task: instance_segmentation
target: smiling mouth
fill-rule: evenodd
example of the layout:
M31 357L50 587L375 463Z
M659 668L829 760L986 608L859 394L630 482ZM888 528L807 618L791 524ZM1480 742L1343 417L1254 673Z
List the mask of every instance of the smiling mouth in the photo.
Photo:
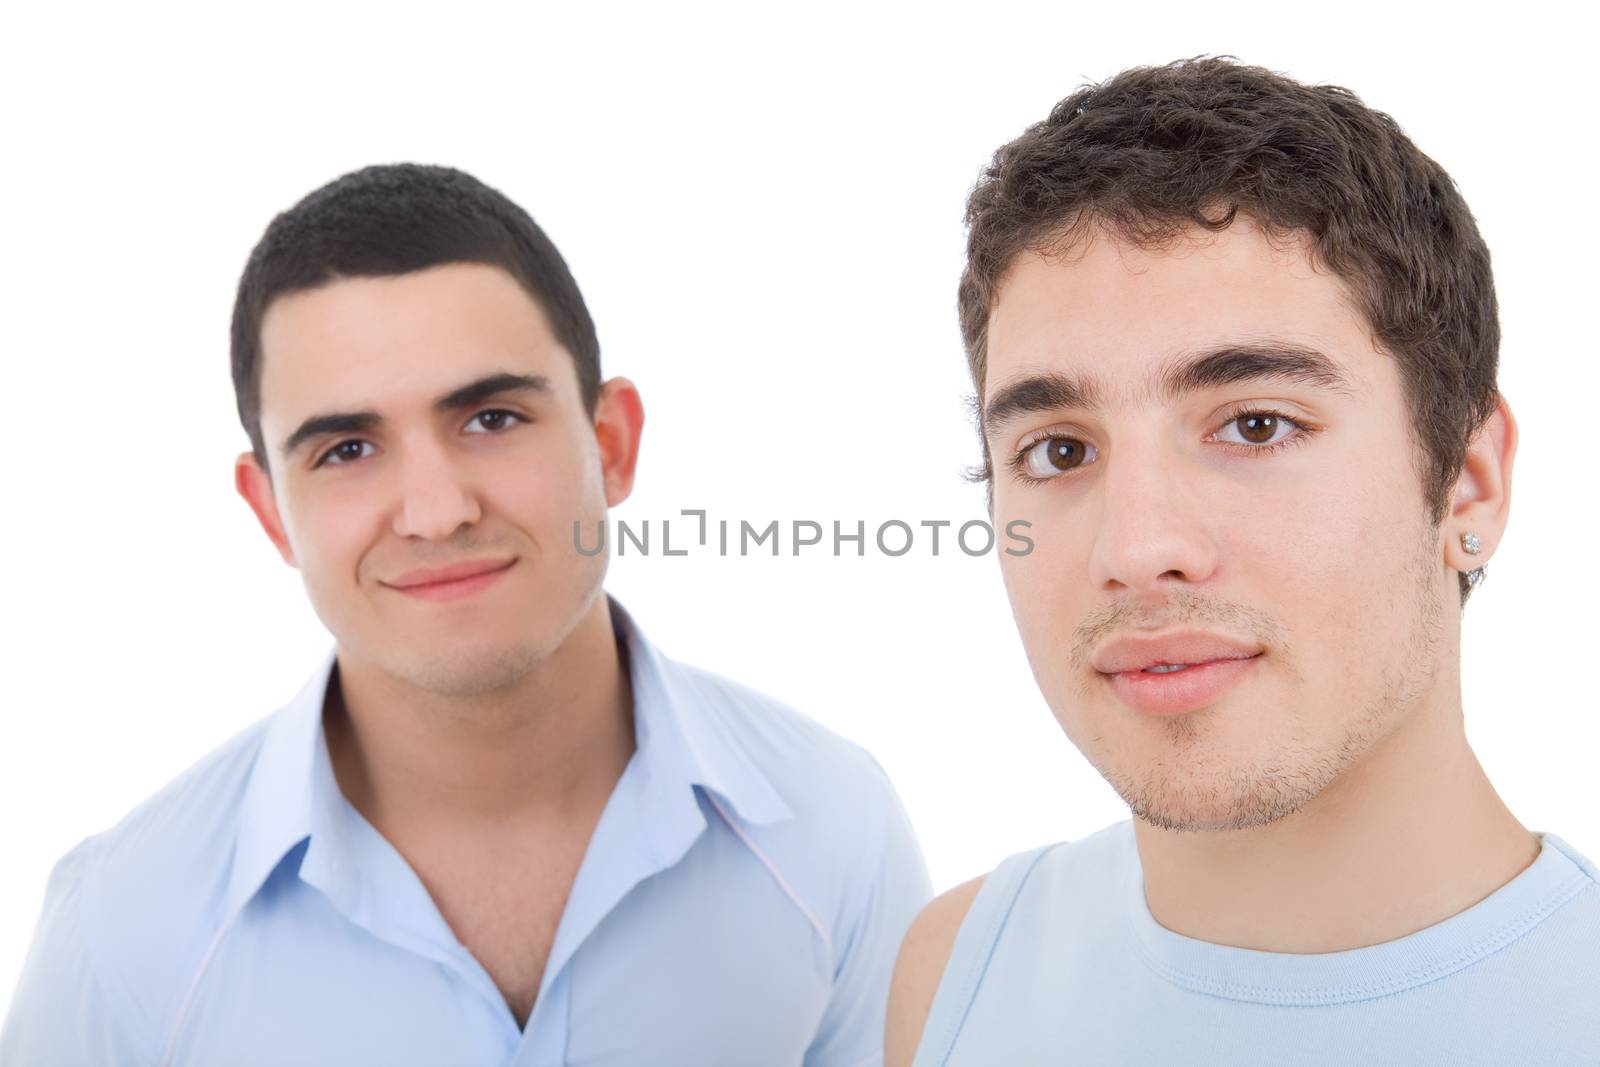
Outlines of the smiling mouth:
M494 584L516 564L517 560L513 559L503 566L481 571L454 579L392 587L396 591L413 598L428 601L449 601L469 597Z

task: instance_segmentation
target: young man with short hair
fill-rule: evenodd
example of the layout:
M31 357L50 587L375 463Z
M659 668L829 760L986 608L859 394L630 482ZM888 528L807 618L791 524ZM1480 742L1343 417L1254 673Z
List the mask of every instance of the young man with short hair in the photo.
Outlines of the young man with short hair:
M607 556L577 551L573 527L597 522L631 492L643 418L639 392L624 378L601 381L595 328L561 255L531 218L507 198L458 170L403 165L366 168L315 191L270 224L242 275L233 325L233 378L251 449L236 461L237 487L284 561L296 568L336 645L294 702L213 753L107 832L88 839L61 861L0 1045L0 1063L17 1064L629 1065L794 1064L848 1066L879 1061L889 968L904 928L930 893L918 849L888 781L867 754L765 696L665 658L602 588Z
M1553 834L1526 830L1497 796L1464 737L1459 679L1461 609L1505 530L1517 427L1495 384L1499 334L1488 253L1453 182L1388 119L1339 88L1305 86L1258 68L1211 58L1129 71L1074 94L997 154L970 197L968 258L959 300L996 523L1028 518L1036 551L1000 562L1032 671L1062 728L1128 804L1134 817L1085 839L1024 853L934 901L907 934L890 999L888 1065L1600 1063L1600 894L1594 865Z

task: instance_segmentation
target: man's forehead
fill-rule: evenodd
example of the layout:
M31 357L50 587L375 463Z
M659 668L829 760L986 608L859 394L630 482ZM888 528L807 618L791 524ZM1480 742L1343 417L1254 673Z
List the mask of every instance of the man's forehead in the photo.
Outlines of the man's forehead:
M421 410L465 383L496 373L542 376L556 389L570 376L576 389L574 362L552 333L543 311L504 270L473 264L451 264L406 275L339 279L322 287L287 294L274 301L263 317L261 335L261 389L263 422L291 420L314 409Z
M1103 384L1101 400L1154 398L1175 365L1195 356L1233 346L1279 346L1318 352L1338 366L1352 383L1369 380L1377 353L1370 328L1343 280L1314 265L1305 246L1238 225L1152 250L1102 234L1061 254L1023 253L1004 276L989 323L983 395L1023 377L1052 371Z

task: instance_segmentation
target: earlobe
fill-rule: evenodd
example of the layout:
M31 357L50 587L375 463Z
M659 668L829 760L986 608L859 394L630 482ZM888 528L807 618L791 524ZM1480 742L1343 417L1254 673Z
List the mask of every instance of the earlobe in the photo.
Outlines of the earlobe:
M1508 518L1513 464L1518 438L1517 425L1507 402L1501 397L1495 410L1470 442L1466 457L1452 497L1451 508L1445 520L1445 561L1450 568L1466 573L1482 568L1498 546Z
M636 387L627 378L611 378L603 384L597 401L594 422L596 437L599 448L608 507L614 507L623 502L631 492L637 463L644 416L642 401Z
M297 567L292 548L280 519L269 475L261 468L252 452L244 452L235 459L235 488L254 513L260 525L286 563L292 567Z

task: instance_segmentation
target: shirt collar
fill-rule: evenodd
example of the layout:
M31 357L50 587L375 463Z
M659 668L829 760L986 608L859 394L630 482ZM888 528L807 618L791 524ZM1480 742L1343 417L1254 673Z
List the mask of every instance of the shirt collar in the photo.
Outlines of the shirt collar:
M737 713L722 687L662 655L618 602L608 597L614 630L626 649L633 697L637 751L634 755L656 796L691 802L696 785L719 795L749 824L770 824L791 818L793 813L751 756L734 738L729 713ZM315 837L328 848L326 860L342 878L350 876L340 831L354 812L340 793L328 757L323 728L323 709L328 685L337 667L337 647L328 650L299 693L269 720L244 793L227 899L230 916L252 897L288 853L307 838Z
M615 599L609 599L614 628L627 647L639 753L651 762L654 770L683 787L702 786L732 805L743 820L754 825L774 823L791 818L793 813L737 737L737 715L749 712L732 704L725 684L717 684L701 673L668 659L646 638L630 614Z
M318 786L318 771L325 767L329 780L333 780L321 723L326 689L337 664L336 647L328 650L298 694L271 717L249 775L239 814L239 827L227 897L229 915L234 914L260 887L289 851L312 833L314 811L330 800L325 786Z

